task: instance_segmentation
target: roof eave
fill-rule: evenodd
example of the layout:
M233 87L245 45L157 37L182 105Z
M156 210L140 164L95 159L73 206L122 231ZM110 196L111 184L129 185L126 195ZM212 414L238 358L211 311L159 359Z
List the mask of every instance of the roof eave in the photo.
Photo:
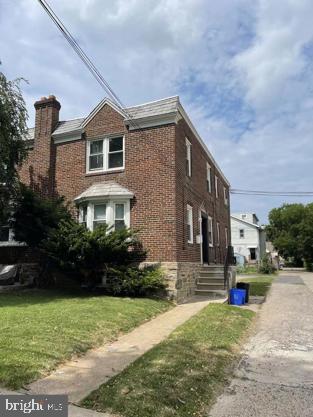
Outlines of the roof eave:
M119 194L113 194L115 193L95 196L81 195L75 198L74 201L77 205L83 202L92 201L102 201L107 199L114 198L114 200L117 200L130 199L134 197L134 193L129 192L131 193Z
M176 124L178 120L178 113L179 112L175 111L174 112L166 113L158 115L142 117L140 118L133 117L125 119L124 123L126 124L124 125L129 125L129 130L137 130L142 128L155 127L168 124L174 123Z
M230 187L230 183L223 173L216 161L204 142L194 126L186 112L180 102L178 104L178 110L181 115L188 125L198 140L202 147L213 163L217 169L219 173L227 185Z
M53 136L54 143L58 144L59 143L74 141L82 139L81 138L83 133L83 129L81 128L64 133L52 133L52 138Z

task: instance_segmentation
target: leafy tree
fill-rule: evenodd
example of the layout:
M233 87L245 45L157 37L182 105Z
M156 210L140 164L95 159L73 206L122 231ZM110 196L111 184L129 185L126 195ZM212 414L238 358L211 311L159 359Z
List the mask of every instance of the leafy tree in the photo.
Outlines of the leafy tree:
M266 229L267 236L272 241L275 248L279 251L280 255L287 259L292 257L294 265L301 265L303 260L310 262L313 260L313 204L304 205L302 204L284 204L282 207L271 210L269 217L269 224Z
M11 224L14 234L16 240L27 243L31 248L39 248L43 240L46 239L51 231L58 227L61 220L71 220L71 214L67 207L64 204L64 199L60 198L52 199L44 198L26 186L21 184L15 198L13 205L13 210Z
M111 267L119 267L129 265L145 257L145 252L142 248L135 232L129 229L113 230L109 230L108 225L103 225L94 231L87 230L84 226L79 224L72 219L70 220L61 220L58 227L52 230L47 237L42 243L41 248L48 259L55 267L66 272L73 272L84 277L85 281L91 284L96 283L99 278L99 274Z
M265 254L262 258L259 266L258 271L259 272L263 274L272 274L276 272L276 270L273 264L269 254Z
M8 81L2 72L0 72L0 223L5 223L10 215L10 207L8 203L15 197L18 186L18 168L21 164L27 155L26 145L24 140L27 134L27 123L28 116L24 100L21 93L20 86L20 79Z

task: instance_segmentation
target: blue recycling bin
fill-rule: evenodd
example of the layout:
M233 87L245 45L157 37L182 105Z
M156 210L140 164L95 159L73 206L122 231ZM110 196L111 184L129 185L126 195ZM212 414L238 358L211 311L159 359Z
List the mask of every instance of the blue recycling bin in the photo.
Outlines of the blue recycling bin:
M245 303L246 294L246 290L244 289L232 288L230 291L230 304L233 305L244 305Z

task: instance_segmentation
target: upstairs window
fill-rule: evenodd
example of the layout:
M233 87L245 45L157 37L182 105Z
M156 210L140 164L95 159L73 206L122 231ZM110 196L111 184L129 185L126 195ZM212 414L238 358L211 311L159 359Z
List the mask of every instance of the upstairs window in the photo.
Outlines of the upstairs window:
M227 207L228 205L228 193L226 187L223 188L224 192L224 202Z
M193 210L191 206L187 205L187 239L188 243L192 244L193 242Z
M219 197L218 188L218 178L219 177L215 176L215 195L217 199Z
M108 142L109 142L108 157L108 169L111 169L123 167L124 163L124 158L123 141L123 137L118 137L114 138L110 138Z
M239 234L240 238L244 238L245 236L244 229L240 229L239 232Z
M97 141L93 141L89 143L89 150L90 154L89 159L89 170L102 170L103 168L103 162L104 158L103 151L103 140L99 140Z
M87 172L102 171L112 171L122 169L124 168L124 136L119 136L117 137L113 137L90 141L87 144Z
M192 171L192 153L191 146L192 146L188 139L186 137L186 172L187 176L191 177Z
M211 167L208 163L207 166L207 190L210 194L212 191L211 174Z

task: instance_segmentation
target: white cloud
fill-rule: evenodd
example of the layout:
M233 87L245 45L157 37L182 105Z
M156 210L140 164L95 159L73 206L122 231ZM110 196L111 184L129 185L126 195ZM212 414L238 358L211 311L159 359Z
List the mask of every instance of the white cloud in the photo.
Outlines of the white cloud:
M310 190L312 180L313 130L312 111L313 107L312 86L313 27L311 23L313 4L310 0L221 0L214 2L202 0L68 0L49 0L51 5L96 64L125 104L134 104L179 93L186 109L234 188L293 190L299 189ZM60 99L62 106L62 118L78 117L86 114L103 97L104 93L71 50L37 2L30 0L17 0L13 9L11 0L0 0L0 58L3 63L2 70L11 78L23 75L31 83L22 88L33 120L33 102L41 96L53 93ZM257 211L264 221L267 209L283 200L275 199L233 197L233 211Z

